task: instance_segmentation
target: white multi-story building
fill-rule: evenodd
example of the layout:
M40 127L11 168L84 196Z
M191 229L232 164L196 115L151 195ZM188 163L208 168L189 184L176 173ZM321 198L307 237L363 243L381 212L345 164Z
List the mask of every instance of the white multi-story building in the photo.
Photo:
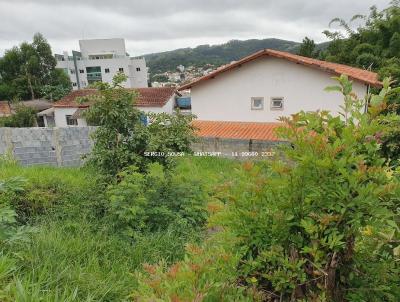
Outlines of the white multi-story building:
M72 51L72 57L66 51L62 55L56 54L57 64L56 68L63 69L69 76L74 90L82 89L95 82L99 81L111 83L115 74L122 71L128 77L127 81L123 84L125 88L139 88L148 87L148 69L144 58L130 58L126 51L124 39L93 39L89 40L79 40L80 51Z

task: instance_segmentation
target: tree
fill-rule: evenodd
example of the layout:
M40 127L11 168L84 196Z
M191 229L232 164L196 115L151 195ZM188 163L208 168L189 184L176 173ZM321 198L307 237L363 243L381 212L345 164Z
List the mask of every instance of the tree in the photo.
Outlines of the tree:
M300 46L300 50L299 48L298 55L299 55L307 57L311 57L311 58L315 56L315 50L316 46L315 42L307 37L306 36L303 40L302 44Z
M98 88L98 93L82 99L81 102L90 102L91 106L84 114L89 124L99 126L93 136L95 142L93 150L89 157L89 163L99 168L105 175L115 175L129 166L137 166L140 172L145 171L149 163L158 162L168 167L173 163L172 157L167 157L167 152L185 152L190 150L190 144L194 140L193 129L190 125L192 117L185 117L179 114L172 116L164 113L160 114L153 114L149 116L155 124L149 126L143 121L148 119L145 113L134 107L137 94L133 91L125 89L120 85L127 79L125 74L117 74L113 79L113 84L97 82L94 87Z
M396 56L399 57L400 55L400 34L399 32L395 32L392 37L390 41L389 50L390 48L390 53L392 56Z
M67 76L60 71L55 69L56 65L56 60L52 53L51 48L46 39L39 33L34 35L32 43L24 42L19 46L6 51L4 57L0 59L0 98L5 99L32 99L45 96L44 87L53 87L61 89L63 93L54 94L60 98L71 90L71 84ZM51 90L50 88L45 88L46 91Z
M355 15L348 24L342 19L336 18L331 21L330 25L337 23L344 29L346 35L339 31L324 31L325 35L332 40L327 49L321 53L320 58L331 61L350 65L379 72L383 77L392 76L393 80L397 81L398 86L400 79L398 76L400 72L397 61L400 57L400 1L392 1L389 7L379 12L375 6L371 7L369 16ZM353 29L349 24L356 19L360 19L365 21L357 29Z

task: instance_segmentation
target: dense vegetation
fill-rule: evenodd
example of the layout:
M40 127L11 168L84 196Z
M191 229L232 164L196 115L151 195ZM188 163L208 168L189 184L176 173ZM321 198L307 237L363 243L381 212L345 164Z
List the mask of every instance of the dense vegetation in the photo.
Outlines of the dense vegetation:
M213 186L224 178L237 165L227 161L207 160L181 160L171 178L166 179L160 166L155 165L147 175L128 172L120 176L124 180L107 185L95 171L84 169L66 169L43 167L22 168L8 160L3 160L0 164L0 301L124 301L137 285L132 273L137 270L141 270L144 263L153 264L162 260L169 264L183 258L185 243L198 241L202 235L201 229L204 221L205 205L212 191ZM141 206L140 212L133 212L134 207ZM151 224L142 224L150 220Z
M24 106L22 102L16 106L14 114L10 116L4 117L0 117L0 127L34 127L36 124L36 111L29 107Z
M25 42L6 51L4 55L0 60L0 100L25 100L39 98L47 98L53 100L57 100L69 92L72 87L68 76L61 70L55 68L56 64L56 60L53 54L50 46L46 39L40 34L35 34L32 43Z
M290 118L283 119L287 126L280 129L280 135L292 143L283 150L284 160L261 164L244 163L242 170L237 170L231 181L220 186L219 191L207 208L211 214L208 225L217 231L199 246L190 245L184 260L169 266L162 262L154 266L145 266L146 273L139 273L139 289L134 291L133 297L138 301L398 301L400 294L399 195L399 171L389 167L381 151L381 133L387 127L379 115L387 106L390 89L388 79L380 95L372 96L368 114L361 114L360 110L364 105L364 100L359 100L352 92L352 86L346 77L340 77L340 85L328 89L344 93L343 117L333 117L328 112L300 113ZM385 119L397 119L396 114L389 114Z
M202 67L210 64L214 66L219 66L237 60L260 50L267 48L292 52L294 52L299 43L277 39L264 39L262 40L253 39L243 41L233 40L221 45L201 45L194 48L187 48L164 52L145 55L146 61L152 75L169 71L175 71L178 65Z
M391 2L389 7L379 12L375 6L371 7L369 15L357 15L352 18L349 23L342 19L336 18L331 21L330 25L337 24L341 26L342 31L324 31L325 35L331 40L326 49L322 51L318 51L315 44L312 40L305 38L300 48L300 54L306 56L349 65L378 72L382 79L386 77L391 77L395 85L400 85L400 1L396 0ZM352 21L361 20L361 24L356 30L352 29ZM393 91L393 95L399 94L399 91ZM393 96L392 99L399 99Z
M400 80L400 67L399 63L400 57L400 2L396 0L391 2L391 6L379 12L376 7L372 7L369 16L358 15L354 16L351 21L361 19L365 21L356 30L352 30L350 24L339 18L332 20L330 24L339 23L344 29L347 36L338 31L337 32L325 31L326 36L332 40L326 51L321 53L321 56L327 60L357 66L362 68L375 70L380 72L383 76L393 76L396 80Z

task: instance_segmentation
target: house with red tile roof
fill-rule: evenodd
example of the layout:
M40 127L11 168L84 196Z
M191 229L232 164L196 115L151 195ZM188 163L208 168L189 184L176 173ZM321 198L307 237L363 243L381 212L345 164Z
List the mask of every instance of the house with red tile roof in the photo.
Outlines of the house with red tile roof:
M35 112L43 111L44 110L52 107L53 103L47 100L43 99L34 99L36 100L31 100L18 102L0 101L0 117L7 117L12 115L16 113L18 106L22 106L30 108ZM36 122L38 126L43 126L43 121L41 117L38 117Z
M77 126L85 126L87 125L82 113L85 110L92 104L88 103L79 102L82 97L87 97L91 95L97 95L98 91L95 89L84 89L73 91L54 104L52 109L45 112L40 113L40 115L45 116L47 121L50 121L49 126L53 117L54 121L54 125L58 127ZM148 88L142 88L128 89L136 92L136 97L134 106L146 113L151 112L156 113L160 113L164 112L173 114L175 107L175 99L179 94L174 87L165 87L155 88L152 87Z
M198 117L196 124L199 129L199 136L231 138L275 140L270 130L277 127L277 119L282 116L289 116L300 111L308 111L327 110L336 115L341 111L340 107L343 103L343 97L338 93L328 92L323 89L338 83L331 78L345 73L353 82L353 90L361 99L367 94L370 87L381 87L382 85L376 73L370 71L344 65L313 59L275 50L267 49L255 53L240 60L224 66L208 74L180 87L178 91L190 91L192 113Z

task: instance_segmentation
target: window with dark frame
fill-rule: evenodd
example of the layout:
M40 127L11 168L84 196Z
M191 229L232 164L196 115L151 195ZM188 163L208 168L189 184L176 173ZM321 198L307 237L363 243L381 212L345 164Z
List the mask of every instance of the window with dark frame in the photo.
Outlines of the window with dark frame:
M284 98L282 97L272 97L271 100L271 104L270 106L271 110L283 110L284 102L283 104Z
M136 70L137 72L141 71L140 67L137 67Z
M66 122L68 126L77 126L78 124L77 119L72 118L72 115L66 115Z
M85 72L83 71L85 70L81 69L78 71L82 74Z
M251 109L254 110L263 110L264 108L264 98L262 97L252 97L251 100Z
M119 72L124 72L124 68L119 68Z
M105 68L105 73L110 73L110 69L109 68Z

